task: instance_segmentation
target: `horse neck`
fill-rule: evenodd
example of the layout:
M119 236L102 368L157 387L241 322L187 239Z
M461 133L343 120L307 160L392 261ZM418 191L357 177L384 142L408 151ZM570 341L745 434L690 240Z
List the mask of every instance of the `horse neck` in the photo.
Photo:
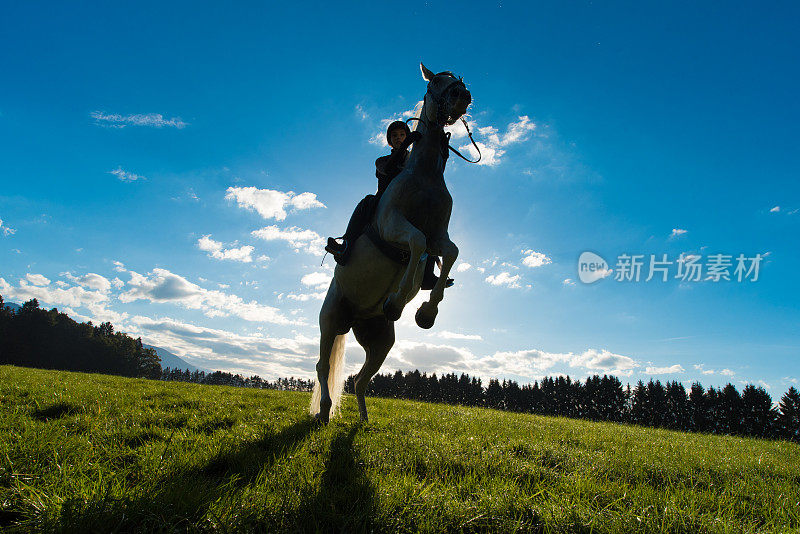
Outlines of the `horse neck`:
M414 144L408 159L406 166L412 169L412 173L419 179L436 183L444 183L444 172L446 161L442 154L442 138L444 134L441 126L430 124L427 120L427 111L428 101L426 100L419 116L424 120L418 121L416 130L422 134L422 139Z

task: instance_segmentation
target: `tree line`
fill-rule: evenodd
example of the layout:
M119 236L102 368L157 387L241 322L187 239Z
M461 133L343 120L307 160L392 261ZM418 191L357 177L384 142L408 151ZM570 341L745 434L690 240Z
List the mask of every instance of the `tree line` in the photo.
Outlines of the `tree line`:
M0 363L31 367L112 374L133 377L158 378L161 372L160 361L154 350L143 347L141 339L135 339L123 333L115 332L111 322L106 322L95 327L91 322L79 323L55 309L47 310L40 308L37 299L31 299L14 312L5 305L0 294Z
M298 378L278 378L274 381L266 380L257 375L246 377L239 374L233 374L228 372L216 371L209 373L197 370L192 372L177 368L173 369L168 367L162 370L160 379L166 381L178 381L212 385L225 385L237 387L244 387L290 391L312 391L315 381Z
M698 382L693 383L689 391L679 382L639 381L634 388L624 386L617 377L606 375L589 377L585 381L573 380L568 376L546 377L532 384L520 385L516 381L491 379L484 388L481 379L464 374L428 375L417 370L404 373L398 370L394 373L374 375L367 392L371 396L401 398L431 402L483 407L542 415L627 423L675 430L786 439L800 442L800 393L793 386L783 395L777 407L773 405L771 396L760 386L746 385L741 393L730 383L721 388L705 388ZM354 392L354 377L350 376L346 384L346 392Z

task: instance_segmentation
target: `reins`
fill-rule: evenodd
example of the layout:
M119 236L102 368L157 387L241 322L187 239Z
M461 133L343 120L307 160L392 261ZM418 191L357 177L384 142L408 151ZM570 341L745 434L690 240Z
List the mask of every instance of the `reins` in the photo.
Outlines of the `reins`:
M464 125L468 134L470 140L480 156L474 161L468 159L464 156L456 149L449 144L450 136L451 136L450 132L446 132L448 143L448 149L455 153L458 156L465 161L469 163L475 164L479 162L482 158L482 154L479 147L475 141L465 119L462 116L460 119ZM421 122L427 126L428 126L426 122L422 118L412 117L404 121L407 123L410 121L415 120Z

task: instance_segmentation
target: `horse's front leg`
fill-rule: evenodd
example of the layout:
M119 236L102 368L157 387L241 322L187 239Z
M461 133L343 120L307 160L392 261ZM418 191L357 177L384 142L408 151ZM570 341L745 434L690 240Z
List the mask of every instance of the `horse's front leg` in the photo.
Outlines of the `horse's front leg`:
M445 236L434 243L432 249L441 253L443 260L440 275L430 295L430 299L422 304L415 315L415 321L420 328L428 329L432 327L438 313L438 304L443 300L445 285L450 271L458 256L459 251L456 245L450 239L446 233Z
M388 241L407 244L410 251L410 259L402 278L397 291L389 295L383 305L384 316L391 321L395 321L399 319L413 289L415 274L422 255L426 249L426 236L401 215L396 215L390 219L389 224L381 229L381 237Z

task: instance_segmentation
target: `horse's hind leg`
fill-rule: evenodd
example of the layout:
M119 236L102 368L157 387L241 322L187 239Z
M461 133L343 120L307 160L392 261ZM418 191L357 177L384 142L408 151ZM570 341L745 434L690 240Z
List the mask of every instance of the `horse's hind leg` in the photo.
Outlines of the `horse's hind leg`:
M441 253L443 259L440 276L431 292L429 301L423 303L418 310L415 316L415 321L420 328L428 329L432 327L438 313L438 304L443 300L445 285L450 271L457 258L459 251L456 245L446 235L442 238L436 240L433 247L437 253Z
M338 289L333 280L320 312L319 322L320 326L320 357L316 366L318 390L314 392L312 399L312 411L318 420L325 423L329 421L331 409L333 404L329 383L332 355L335 359L344 355L343 338L337 341L337 337L344 334L349 330L348 317L348 311L339 295Z
M356 338L366 351L366 361L355 378L355 392L361 420L367 423L368 419L365 396L370 379L378 372L395 340L394 323L382 317L372 319L354 324L353 328Z
M329 330L321 329L320 352L320 357L316 366L317 376L317 380L320 387L318 412L314 414L315 418L324 423L329 421L332 404L328 383L328 379L330 368L330 357L336 336L336 333Z

